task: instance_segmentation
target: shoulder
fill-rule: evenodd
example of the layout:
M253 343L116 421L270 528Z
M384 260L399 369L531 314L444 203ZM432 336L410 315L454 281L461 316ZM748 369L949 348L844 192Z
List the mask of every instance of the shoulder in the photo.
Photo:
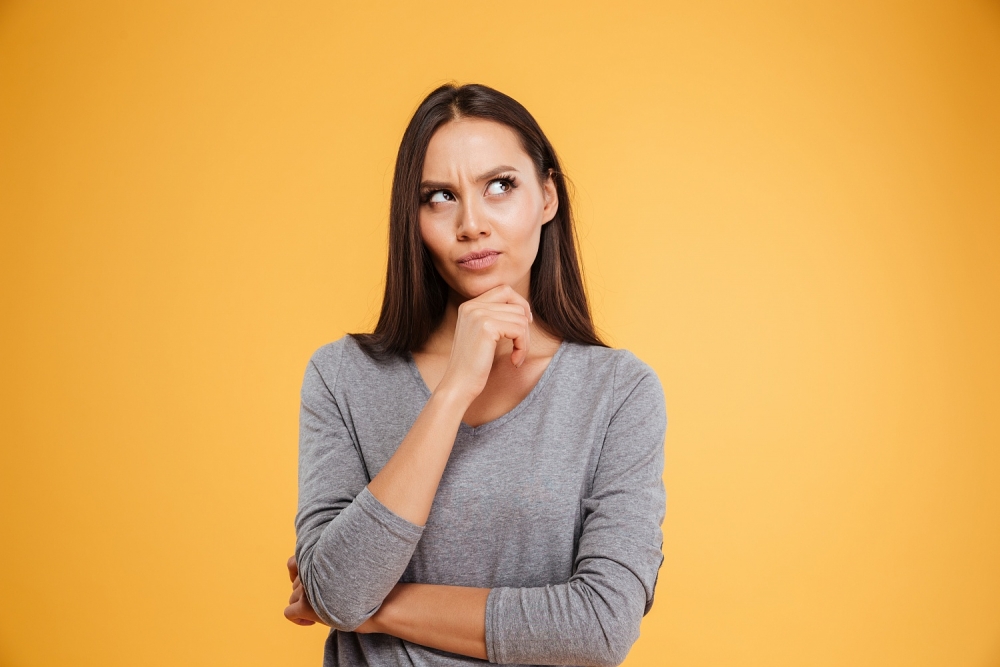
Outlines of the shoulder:
M566 345L564 367L568 369L573 382L578 386L597 386L610 402L611 415L638 410L659 415L665 421L665 402L662 384L654 369L629 350L571 343Z
M332 342L323 345L313 352L309 360L309 365L314 367L322 373L336 373L343 356L345 346L350 345L348 340L351 336L345 336Z
M654 369L629 350L574 343L566 343L564 365L575 374L585 375L589 378L604 381L608 387L614 388L616 395L622 390L633 387L642 382L661 387L660 381Z
M370 380L405 362L401 357L387 360L376 360L365 352L354 338L348 334L317 349L310 357L306 370L307 382L310 375L316 375L331 393L337 385L351 384L353 380L362 378Z
M640 359L629 350L616 350L618 360L615 377L615 388L616 396L623 397L641 386L650 391L659 395L661 402L663 393L662 386L658 376L651 366Z

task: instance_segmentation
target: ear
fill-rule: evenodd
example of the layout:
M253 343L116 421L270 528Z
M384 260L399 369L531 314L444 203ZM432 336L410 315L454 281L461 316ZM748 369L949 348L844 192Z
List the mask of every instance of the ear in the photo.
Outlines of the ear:
M558 198L558 193L554 181L552 169L551 168L542 185L544 206L543 204L543 224L550 222L555 216L558 210L559 203Z

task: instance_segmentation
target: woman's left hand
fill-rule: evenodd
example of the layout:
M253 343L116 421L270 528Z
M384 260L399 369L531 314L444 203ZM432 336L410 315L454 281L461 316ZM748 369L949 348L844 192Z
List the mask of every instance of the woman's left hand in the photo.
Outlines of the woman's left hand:
M297 563L293 555L286 563L293 588L289 601L289 605L284 609L284 616L290 621L299 625L308 626L318 623L325 624L316 614L305 595L303 587L298 575Z
M318 617L308 600L298 574L297 563L294 555L288 559L286 564L293 587L292 593L289 599L289 604L284 611L284 616L290 621L302 626L309 626L317 623L327 625L324 621ZM373 617L366 620L362 625L354 630L359 633L380 632L376 619Z

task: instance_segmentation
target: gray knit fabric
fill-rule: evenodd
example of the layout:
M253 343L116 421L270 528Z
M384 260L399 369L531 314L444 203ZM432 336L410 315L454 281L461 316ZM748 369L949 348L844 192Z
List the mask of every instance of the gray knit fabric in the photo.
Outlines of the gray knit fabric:
M475 428L462 423L425 527L416 526L387 509L366 488L393 453L431 395L411 357L378 362L366 355L350 336L320 348L307 365L302 392L296 553L305 590L318 615L333 627L325 647L324 666L457 666L484 662L380 635L350 632L374 613L397 581L492 588L487 604L485 632L489 662L510 664L615 665L622 661L638 635L641 618L650 607L662 554L661 523L664 515L663 446L666 421L662 388L653 370L626 351L563 342L533 391L509 413Z

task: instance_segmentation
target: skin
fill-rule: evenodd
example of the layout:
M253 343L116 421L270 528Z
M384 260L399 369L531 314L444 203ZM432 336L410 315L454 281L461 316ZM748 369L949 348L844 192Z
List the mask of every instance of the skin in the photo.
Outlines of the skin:
M412 355L432 395L395 453L368 486L371 493L390 510L418 526L425 524L461 422L477 427L512 410L535 386L561 343L533 322L528 299L530 292L530 267L537 254L542 226L554 218L559 202L550 174L540 178L514 131L494 121L466 118L445 123L431 138L424 163L420 231L437 269L451 290L443 321L422 349ZM485 660L485 610L489 589L421 584L397 584L376 613L355 631L386 633L419 644ZM322 623L306 599L293 556L287 563L293 590L284 616L300 626ZM470 253L492 252L486 259L467 261Z

